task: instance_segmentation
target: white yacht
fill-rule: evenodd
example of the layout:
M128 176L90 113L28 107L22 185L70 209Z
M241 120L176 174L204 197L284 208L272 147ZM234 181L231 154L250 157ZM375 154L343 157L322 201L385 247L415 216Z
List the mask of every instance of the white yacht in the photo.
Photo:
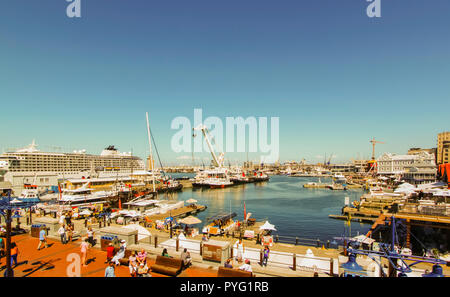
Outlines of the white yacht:
M108 191L98 191L92 192L95 190L89 187L89 182L82 187L77 189L70 190L68 189L64 189L59 200L60 203L64 204L68 204L72 205L77 204L91 203L104 201L111 197L116 196L118 192Z

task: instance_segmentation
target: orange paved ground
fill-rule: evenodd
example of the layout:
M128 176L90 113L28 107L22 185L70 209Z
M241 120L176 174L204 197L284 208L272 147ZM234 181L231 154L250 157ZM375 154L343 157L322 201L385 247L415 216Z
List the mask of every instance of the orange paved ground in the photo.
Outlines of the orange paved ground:
M81 257L80 248L80 240L75 241L71 244L64 245L57 241L48 239L49 248L44 248L38 251L37 248L39 242L38 238L34 238L27 234L13 236L11 242L16 242L19 249L18 266L14 268L14 277L67 277L67 268L71 261L67 261L67 256L72 253L78 253ZM88 251L88 267L81 267L81 277L103 277L107 265L104 263L106 259L106 252L93 248ZM181 277L216 277L217 270L195 267L189 267L180 274ZM114 269L117 277L130 277L128 266L119 266ZM3 276L6 262L4 256L1 260L1 271L0 275ZM163 276L163 275L151 272L152 276ZM149 265L154 264L154 260L149 260Z

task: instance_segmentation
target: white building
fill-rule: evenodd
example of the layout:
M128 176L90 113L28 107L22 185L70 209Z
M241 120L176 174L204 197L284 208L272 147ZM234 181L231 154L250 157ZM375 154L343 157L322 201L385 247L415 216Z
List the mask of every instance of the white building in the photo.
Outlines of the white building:
M423 151L419 153L410 155L400 155L388 153L384 153L377 161L377 168L378 174L385 175L400 175L408 180L409 183L417 184L434 181L435 179L437 169L436 167L434 154Z

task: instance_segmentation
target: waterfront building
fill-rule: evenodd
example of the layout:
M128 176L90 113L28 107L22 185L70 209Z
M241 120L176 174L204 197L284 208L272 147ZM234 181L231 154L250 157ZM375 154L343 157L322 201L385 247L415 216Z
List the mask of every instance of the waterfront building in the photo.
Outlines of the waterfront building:
M63 179L77 177L81 178L95 175L98 176L115 176L119 173L130 173L134 170L144 170L145 164L139 157L133 156L129 153L121 153L113 146L109 146L103 150L100 155L87 154L85 150L75 151L71 153L40 152L36 147L34 140L32 144L24 148L11 152L7 152L0 155L0 175L1 180L11 183L13 191L17 194L22 190L24 184L33 184L37 186L39 190L49 189L52 186L58 185L58 181Z
M438 165L442 164L449 163L450 159L449 157L450 147L450 132L443 132L438 134L437 153L437 163Z
M357 171L355 165L353 164L331 164L333 165L329 165L329 170L333 173L352 173Z
M436 153L437 149L435 148L428 149L416 148L410 148L407 153L409 155L413 155L418 154L422 152L425 152L436 155Z
M401 175L405 181L414 184L420 184L430 182L434 182L436 178L436 171L435 156L425 151L422 151L415 154L400 155L388 153L383 154L377 161L378 167L378 174L383 175Z

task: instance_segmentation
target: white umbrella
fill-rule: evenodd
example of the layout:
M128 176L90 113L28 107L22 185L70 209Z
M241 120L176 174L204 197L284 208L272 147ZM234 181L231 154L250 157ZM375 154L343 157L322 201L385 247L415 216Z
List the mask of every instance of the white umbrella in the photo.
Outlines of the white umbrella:
M258 229L263 230L271 230L276 231L275 226L271 224L267 221Z
M190 203L195 203L198 201L192 198L188 200L185 202Z
M137 230L138 232L138 241L150 236L152 236L151 235L150 231L143 227L137 224L130 224L128 225L122 227L122 228L134 230Z

